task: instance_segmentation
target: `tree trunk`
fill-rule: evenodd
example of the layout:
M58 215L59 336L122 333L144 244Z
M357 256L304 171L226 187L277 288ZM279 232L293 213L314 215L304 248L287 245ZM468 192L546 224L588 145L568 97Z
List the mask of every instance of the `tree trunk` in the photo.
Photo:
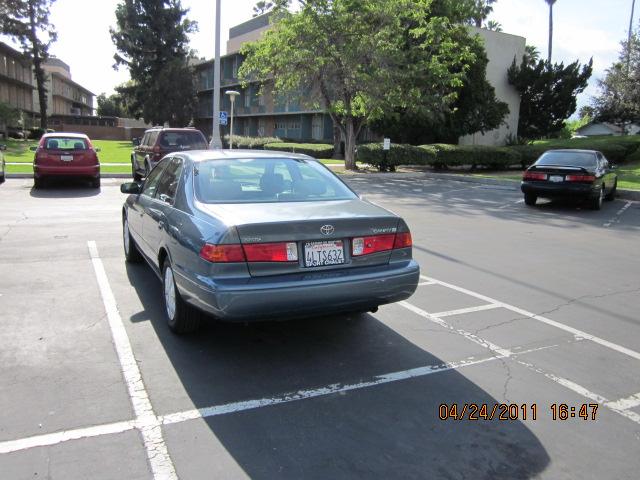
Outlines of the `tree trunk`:
M356 135L356 130L353 118L347 117L345 120L345 168L348 170L357 170L356 162L355 157Z
M334 119L333 124L333 139L334 147L333 158L342 158L341 145L341 132L340 127Z
M552 55L553 30L553 2L549 2L549 28L548 51L548 60L549 64L551 63Z
M32 0L29 3L30 40L32 48L32 58L34 66L34 70L38 92L40 116L40 126L46 133L47 125L47 103L44 71L42 67L43 57L40 49L36 32L37 22L35 8Z

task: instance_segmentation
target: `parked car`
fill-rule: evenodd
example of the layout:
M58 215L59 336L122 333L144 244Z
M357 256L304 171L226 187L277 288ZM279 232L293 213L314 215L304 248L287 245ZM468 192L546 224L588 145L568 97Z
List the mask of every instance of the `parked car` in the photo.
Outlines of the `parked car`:
M587 150L567 149L565 150L550 150L541 155L524 173L521 188L524 195L525 204L531 206L535 205L538 197L553 198L576 198L586 200L590 207L596 210L600 209L604 200L613 200L615 196L617 187L617 175L615 171L616 167L611 165L600 151Z
M128 183L121 186L121 192L131 194L125 201L122 212L125 259L130 262L145 260L162 281L164 305L169 327L177 333L192 331L199 326L202 311L227 321L247 321L321 315L333 313L375 311L379 305L407 299L415 291L419 278L419 266L412 259L412 240L408 226L399 216L362 199L321 163L305 155L258 151L207 151L177 153L166 157L152 170L144 183Z
M6 165L4 155L4 151L6 151L7 146L3 144L1 145L0 146L0 184L4 183L5 179Z
M135 181L139 181L148 176L151 170L166 154L178 151L193 150L203 150L208 148L207 142L201 131L193 128L169 128L155 127L146 131L141 140L134 139L134 149L131 156L132 171L132 175Z
M55 132L45 134L41 138L38 146L30 148L35 152L33 167L34 175L34 188L41 188L48 178L55 177L60 178L77 177L89 179L94 188L100 188L100 166L98 156L99 149L94 148L88 136L80 133Z

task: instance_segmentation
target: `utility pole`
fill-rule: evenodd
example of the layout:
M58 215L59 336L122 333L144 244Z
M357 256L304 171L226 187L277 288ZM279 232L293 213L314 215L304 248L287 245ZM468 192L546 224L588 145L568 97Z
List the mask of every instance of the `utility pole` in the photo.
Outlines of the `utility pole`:
M210 149L222 149L222 141L220 135L220 121L219 117L220 107L220 41L221 7L221 0L216 0L215 37L215 48L214 71L214 85L212 97L213 97L213 116L212 123L213 127L212 134L212 138L210 144Z
M628 34L628 39L627 50L628 48L627 57L627 74L629 74L630 66L631 48L631 44L633 28L633 24L635 5L635 0L632 0L632 5Z

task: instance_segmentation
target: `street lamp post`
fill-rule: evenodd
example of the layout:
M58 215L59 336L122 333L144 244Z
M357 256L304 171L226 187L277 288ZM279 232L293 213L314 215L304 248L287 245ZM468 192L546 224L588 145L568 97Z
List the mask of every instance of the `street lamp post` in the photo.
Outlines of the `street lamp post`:
M210 148L215 149L222 149L222 141L220 137L219 109L220 97L220 34L221 2L220 0L216 0L215 38L214 76L214 88L212 93L213 101L212 135L210 144Z
M230 149L233 149L233 130L234 112L234 108L235 98L240 95L240 92L234 90L230 90L225 92L226 95L229 95L231 103L230 127Z

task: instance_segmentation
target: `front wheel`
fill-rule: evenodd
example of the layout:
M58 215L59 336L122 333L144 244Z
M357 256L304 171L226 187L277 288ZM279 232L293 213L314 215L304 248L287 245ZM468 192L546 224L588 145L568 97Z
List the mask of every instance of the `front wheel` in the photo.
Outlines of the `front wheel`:
M600 210L602 206L604 198L604 196L605 188L604 183L599 190L599 191L596 197L592 198L590 201L590 208L593 210Z
M182 299L176 285L172 268L170 261L166 259L164 264L163 273L163 299L169 327L173 332L179 334L195 332L199 327L202 315L200 311L189 305Z
M126 217L123 220L123 244L125 256L126 261L130 263L138 263L142 261L142 257L134 240L129 229L128 220Z
M616 198L615 197L617 190L617 179L616 179L612 188L610 192L605 196L605 200L608 201L612 201Z
M527 206L535 206L535 205L537 201L537 197L535 194L527 193L524 196L524 201Z

